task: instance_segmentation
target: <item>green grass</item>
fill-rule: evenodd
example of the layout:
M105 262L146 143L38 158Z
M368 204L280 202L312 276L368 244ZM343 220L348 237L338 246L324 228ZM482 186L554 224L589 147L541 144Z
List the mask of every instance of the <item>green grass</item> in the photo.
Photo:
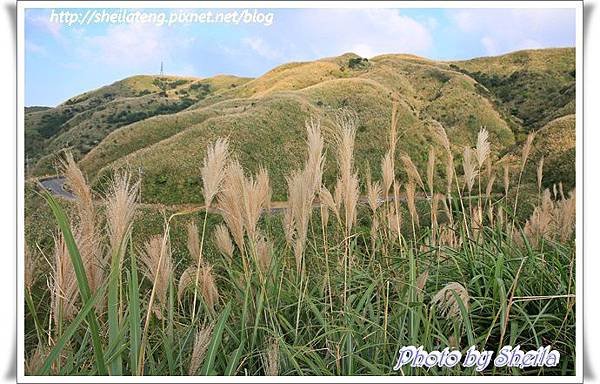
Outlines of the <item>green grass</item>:
M349 290L347 307L342 307L340 295L344 282L338 261L343 251L332 241L328 246L334 300L332 306L323 291L324 284L322 242L317 228L311 227L312 238L306 255L308 284L302 288L291 253L277 236L273 262L265 283L254 273L247 286L239 281L243 266L238 258L231 267L210 248L206 255L215 266L222 298L217 312L221 314L200 374L265 374L261 356L269 339L274 338L280 342L280 375L381 375L398 374L392 370L399 347L416 343L429 350L452 346L464 351L471 345L496 351L503 344L521 345L522 349L536 349L541 345L551 345L561 353L561 365L554 368L519 370L499 369L488 370L485 374L557 375L574 373L575 360L574 305L565 298L513 301L508 324L502 321L514 286L513 297L553 296L573 294L574 270L567 267L574 261L574 243L560 244L546 241L540 249L516 248L500 229L486 228L479 243L466 243L460 247L427 247L427 232L413 244L408 235L403 244L385 244L385 253L370 254L368 245L368 227L359 227L351 245L354 257L348 282ZM145 375L185 375L196 325L189 322L189 296L181 306L173 304L173 323L169 325L152 318L145 367ZM462 312L459 319L445 319L430 302L433 295L449 281L457 281L467 287L471 297L469 310ZM93 355L86 325L74 319L75 331L68 329L68 351L87 350L80 358L89 363L63 368L62 374L98 374L100 369ZM136 372L135 359L139 342L134 332L139 321L132 321L129 317L138 312L134 309L124 314L130 328L121 336L124 344L119 356L133 356L131 360L123 358L123 375ZM129 302L144 311L147 303L149 284L143 280L139 292L134 278L124 280ZM477 375L472 369L405 369L403 374L420 375ZM260 225L279 234L279 216L265 216ZM427 270L429 275L423 292L417 294L413 285L416 277ZM124 276L135 276L135 258L125 264ZM199 322L216 320L211 313L203 310ZM172 325L173 337L168 345L162 335ZM333 225L329 228L331 239L339 238L340 234ZM34 332L28 328L26 340L33 344ZM38 308L41 313L48 310L42 305ZM109 344L103 340L104 352Z

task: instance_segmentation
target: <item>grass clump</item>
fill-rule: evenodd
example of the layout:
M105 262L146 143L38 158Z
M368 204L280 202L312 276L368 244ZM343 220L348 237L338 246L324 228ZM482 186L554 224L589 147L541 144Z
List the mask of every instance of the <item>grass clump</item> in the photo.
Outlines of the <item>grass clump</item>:
M288 197L283 214L271 207L271 176L262 167L248 173L225 138L209 143L200 172L205 208L197 215L185 210L162 215L159 234L147 236L135 222L139 188L131 177L121 174L112 177L110 193L103 198L104 210L84 202L90 187L67 157L67 175L74 175L73 189L80 197L68 215L52 196L46 196L58 223L52 278L58 289L33 284L35 273L28 269L26 322L27 374L60 375L407 375L554 375L575 373L575 292L574 197L561 192L518 190L536 140L532 135L516 164L518 179L506 182L506 193L495 193L488 187L508 162L492 160L488 150L492 143L485 129L480 130L474 149L469 145L457 159L442 125L432 125L431 134L438 139L445 165L433 160L436 155L430 150L424 183L419 165L404 153L397 162L398 116L394 113L378 179L367 173L363 179L354 159L359 115L344 108L330 121L306 120L307 154L303 163L287 177ZM466 351L471 345L496 351L506 344L520 345L523 350L550 344L561 353L561 365L551 368L532 368L521 371L491 367L483 373L461 368L404 368L399 373L393 370L399 349L405 345L422 345L429 350L447 347ZM85 237L76 235L88 226L99 234L97 249L108 250L110 257L100 257L104 273L92 292L88 279ZM337 162L334 182L322 177L328 136ZM515 217L525 196L538 202L526 221ZM57 301L67 299L73 310L67 310L64 301L58 316L53 316ZM76 288L66 288L62 281L76 281ZM52 296L51 306L38 298ZM175 231L183 220L185 231ZM445 177L436 183L438 171Z

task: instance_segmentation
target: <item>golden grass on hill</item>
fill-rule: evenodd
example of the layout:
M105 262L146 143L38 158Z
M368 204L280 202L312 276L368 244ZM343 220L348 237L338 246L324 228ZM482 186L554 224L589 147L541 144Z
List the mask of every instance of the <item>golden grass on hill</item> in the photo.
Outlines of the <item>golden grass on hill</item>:
M571 265L574 255L575 193L565 197L562 184L538 197L534 190L547 182L542 171L530 177L525 171L538 144L531 134L520 149L521 155L494 162L494 147L501 139L495 130L478 127L455 139L456 126L445 129L439 121L403 126L402 114L411 109L407 101L392 97L378 111L388 110L393 120L366 112L364 116L347 108L310 119L311 103L302 101L286 129L294 132L295 139L278 141L267 114L253 117L253 123L266 119L248 143L243 141L251 125L232 131L240 116L206 123L159 144L129 157L133 167L189 139L188 147L198 146L192 156L186 157L185 172L165 175L169 181L195 168L196 195L204 194L205 208L198 214L190 210L176 212L159 222L161 234L148 236L142 229L131 230L134 219L145 225L147 217L133 215L138 188L125 174L110 179L106 207L107 221L84 219L98 216L98 206L78 200L70 214L72 228L93 227L89 232L110 234L99 238L99 249L119 248L122 269L111 268L112 288L122 308L116 322L97 316L99 331L81 322L74 335L97 332L110 335L98 339L105 356L90 353L88 337L66 337L64 348L39 369L38 356L54 346L40 332L28 332L28 370L71 374L98 373L105 358L113 373L117 364L124 374L173 375L181 374L258 375L300 374L331 375L390 374L395 347L418 341L428 348L450 346L464 350L477 334L502 342L507 328L513 341L529 348L541 331L549 339L561 339L567 360L576 346L570 330L574 327L574 278ZM56 238L49 309L40 304L40 318L27 311L37 331L51 322L61 328L78 313L78 293L68 251L60 234ZM282 214L270 210L272 184L286 183L287 206ZM506 194L498 197L493 180L505 169L521 165L517 177L506 176ZM93 196L74 160L68 170L79 194ZM414 67L420 73L434 70L436 65L413 59L397 65ZM472 89L454 73L446 82L450 90ZM165 160L144 175L152 181L173 164ZM533 201L533 213L525 221L513 214ZM390 135L368 130L379 120L390 126ZM337 86L372 84L373 80L330 81ZM322 84L302 90L310 97L318 97ZM272 173L267 165L297 156ZM436 169L437 153L446 166L441 178ZM571 360L550 373L573 370ZM407 374L426 375L433 371L410 368ZM261 141L272 149L265 154L255 145ZM113 341L120 326L125 330L118 344ZM474 371L450 370L448 374L479 374ZM508 320L531 326L511 329ZM223 133L217 124L223 120L230 124ZM375 169L364 165L366 158L374 159ZM138 260L144 277L136 281ZM414 128L434 127L413 136ZM284 152L285 157L265 158L276 152ZM432 74L426 81L445 83ZM516 295L526 298L527 304L513 300ZM553 302L538 301L551 293ZM304 117L304 131L295 124ZM285 145L297 146L287 154ZM76 357L81 364L66 364ZM52 337L66 334L50 330ZM406 172L395 172L400 163ZM286 108L276 116L285 118ZM211 135L198 135L207 128ZM420 172L427 174L425 186Z

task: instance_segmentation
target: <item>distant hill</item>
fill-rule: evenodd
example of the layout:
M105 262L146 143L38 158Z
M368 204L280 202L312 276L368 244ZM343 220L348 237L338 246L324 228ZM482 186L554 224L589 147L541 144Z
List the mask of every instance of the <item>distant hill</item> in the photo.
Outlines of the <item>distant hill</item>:
M433 144L428 127L434 120L445 125L456 153L461 152L464 145L473 144L480 127L484 126L489 130L495 158L514 150L527 132L541 128L561 117L574 114L575 65L574 48L523 51L501 56L453 62L439 62L411 55L393 54L378 56L368 60L351 53L315 61L282 65L255 79L222 76L206 79L142 76L133 77L73 98L56 108L26 114L26 149L38 162L33 172L41 175L51 171L58 151L69 145L79 156L81 166L100 188L114 169L125 167L143 173L142 197L144 201L167 203L196 202L200 200L199 170L206 145L219 136L228 136L241 162L251 171L265 165L273 178L274 198L284 198L284 176L304 159L304 121L311 116L321 117L324 126L328 126L335 111L344 107L354 109L360 118L357 140L357 164L362 171L369 165L375 177L379 176L379 162L386 149L393 97L399 99L399 152L407 152L419 166L424 168L429 146ZM335 162L329 161L325 174L325 182L334 180ZM574 131L574 124L555 124L559 130ZM333 160L330 150L328 160Z
M51 109L51 107L41 106L28 106L30 107L25 107L25 114L36 112L44 111L50 109Z
M111 132L120 127L158 115L171 114L182 111L202 99L229 87L238 85L248 80L232 76L220 76L208 79L201 79L171 76L134 76L95 90L73 97L55 108L35 107L27 109L25 121L25 150L30 159L40 160L37 171L42 172L52 166L53 155L62 148L69 147L78 159L97 145Z

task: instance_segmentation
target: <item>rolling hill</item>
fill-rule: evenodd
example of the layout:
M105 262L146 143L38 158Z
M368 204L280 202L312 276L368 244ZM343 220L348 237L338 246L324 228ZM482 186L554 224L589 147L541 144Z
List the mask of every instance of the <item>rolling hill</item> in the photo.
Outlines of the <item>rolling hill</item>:
M399 154L406 151L421 168L426 161L428 147L432 144L428 126L435 121L444 125L458 154L465 145L473 143L481 126L489 130L495 158L514 151L527 132L542 129L560 136L566 144L553 149L555 157L560 158L574 151L574 138L575 78L574 48L521 51L501 56L451 62L434 61L412 55L390 54L365 59L351 53L315 61L282 65L255 79L222 76L206 79L148 76L136 76L73 98L55 108L26 112L26 149L28 157L37 161L30 174L50 174L61 148L70 147L80 159L80 165L100 189L115 169L124 167L142 174L142 197L145 202L176 203L200 202L199 170L206 145L219 136L229 136L236 154L247 169L253 171L263 164L272 176L275 200L285 198L284 175L302 162L304 154L304 121L311 116L318 116L327 128L338 108L351 108L360 118L357 136L357 166L364 171L368 165L376 178L379 174L379 161L385 151L393 98L399 101ZM329 160L325 175L326 184L335 177L335 164ZM563 169L553 178L558 180L569 175L569 169Z

